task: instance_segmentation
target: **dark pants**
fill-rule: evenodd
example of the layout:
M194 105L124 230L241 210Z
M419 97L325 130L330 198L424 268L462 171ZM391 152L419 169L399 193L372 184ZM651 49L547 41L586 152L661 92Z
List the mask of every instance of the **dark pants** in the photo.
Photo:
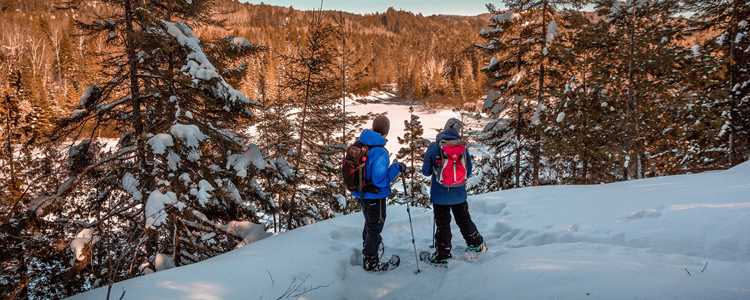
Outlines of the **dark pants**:
M483 239L481 235L478 231L470 216L468 208L468 202L452 205L439 205L435 204L433 207L436 226L436 231L435 235L436 243L436 248L439 255L448 255L452 249L451 241L452 237L450 224L451 222L451 210L453 215L467 245L475 246L483 243Z
M381 233L383 229L386 216L386 206L385 199L378 199L376 200L365 200L364 202L360 202L364 216L365 222L363 232L363 255L368 256L378 256L379 247L382 242Z

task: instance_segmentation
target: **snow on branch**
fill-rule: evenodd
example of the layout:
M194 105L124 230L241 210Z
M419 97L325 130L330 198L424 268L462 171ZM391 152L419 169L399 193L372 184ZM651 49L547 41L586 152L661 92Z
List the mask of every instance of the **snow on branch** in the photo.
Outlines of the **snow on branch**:
M211 93L215 97L222 99L226 102L227 107L232 106L249 104L252 105L260 105L257 101L251 100L242 93L231 86L226 81L219 73L215 67L210 61L200 45L200 41L186 24L179 22L175 23L167 21L161 21L167 33L176 39L177 43L188 51L187 59L186 63L181 70L192 77L194 86L198 86L202 84L208 84ZM241 40L237 42L241 45L245 43Z

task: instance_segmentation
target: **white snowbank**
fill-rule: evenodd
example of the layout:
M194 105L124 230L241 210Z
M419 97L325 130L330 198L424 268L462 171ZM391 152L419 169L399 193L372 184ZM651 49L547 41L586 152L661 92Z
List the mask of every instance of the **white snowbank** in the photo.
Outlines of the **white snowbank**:
M111 292L116 295L127 289L127 297L135 299L277 299L294 283L303 280L303 287L321 287L299 297L306 299L515 299L750 299L750 251L750 162L727 171L647 179L603 185L538 187L505 191L469 198L469 204L473 219L491 249L477 262L468 262L459 258L452 260L448 269L439 269L421 264L422 273L416 274L408 219L405 207L389 205L384 233L385 255L398 254L402 259L400 268L385 274L369 274L350 264L350 255L361 247L362 217L359 213L322 222L253 243L241 249L195 264L165 271L115 284ZM432 241L432 211L411 208L418 250L428 250ZM453 226L453 254L460 257L465 245L457 228ZM76 299L104 299L106 287L73 297Z

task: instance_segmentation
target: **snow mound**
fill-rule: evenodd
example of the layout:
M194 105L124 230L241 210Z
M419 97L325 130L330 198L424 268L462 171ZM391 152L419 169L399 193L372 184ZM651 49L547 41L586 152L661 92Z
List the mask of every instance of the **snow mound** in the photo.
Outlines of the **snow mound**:
M749 161L742 163L730 169L731 172L742 175L749 176L750 176L750 161Z
M174 142L171 135L163 133L152 136L148 141L148 143L151 147L153 153L159 155L164 154L167 148L174 146Z
M85 260L86 256L84 252L85 248L89 246L92 243L96 241L93 229L87 228L81 230L70 243L69 247L74 254L76 260L79 261Z
M146 228L153 228L161 226L166 220L167 214L166 209L169 204L181 209L185 207L185 205L177 200L176 194L173 192L168 192L164 194L157 190L151 192L147 200L145 209L146 219Z
M231 234L238 237L243 239L241 245L246 245L266 238L272 235L266 231L264 226L259 224L252 223L247 221L230 221L226 226L226 231Z
M362 246L362 217L359 213L339 217L258 241L240 249L199 263L155 273L115 284L110 292L118 295L125 289L130 299L277 299L296 286L308 291L298 298L311 299L644 299L749 299L750 251L750 162L730 170L587 186L551 186L517 189L470 197L469 206L473 219L490 250L475 262L466 261L461 254L466 246L457 228L453 226L453 258L446 269L420 264L422 272L417 275L408 217L404 206L389 205L383 234L386 257L395 254L401 256L401 267L385 274L371 274L352 264L350 255ZM433 218L431 210L411 208L417 250L430 251ZM232 222L226 229L249 242L267 234L260 225L244 222ZM108 289L101 288L73 297L77 299L104 299Z

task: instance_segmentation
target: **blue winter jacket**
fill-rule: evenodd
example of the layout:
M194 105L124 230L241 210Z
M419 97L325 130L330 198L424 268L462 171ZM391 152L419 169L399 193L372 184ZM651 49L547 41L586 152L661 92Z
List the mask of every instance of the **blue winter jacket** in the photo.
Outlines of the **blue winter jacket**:
M369 129L365 129L361 134L359 138L359 142L369 147L367 160L365 168L365 179L371 182L380 191L377 193L371 193L365 192L364 200L386 199L390 194L391 190L391 182L397 178L401 170L399 165L395 164L389 165L389 153L384 147L386 143L386 139L378 133ZM359 192L352 193L356 199L361 200L362 198Z
M423 175L428 176L432 176L431 189L431 202L438 205L453 205L465 202L467 198L466 186L449 188L441 185L437 180L433 173L436 161L440 156L440 152L439 143L444 140L456 140L460 138L460 134L451 128L438 134L436 141L429 146L424 156L422 171ZM472 157L467 149L466 155L467 171L467 176L471 177L473 165L472 162Z

